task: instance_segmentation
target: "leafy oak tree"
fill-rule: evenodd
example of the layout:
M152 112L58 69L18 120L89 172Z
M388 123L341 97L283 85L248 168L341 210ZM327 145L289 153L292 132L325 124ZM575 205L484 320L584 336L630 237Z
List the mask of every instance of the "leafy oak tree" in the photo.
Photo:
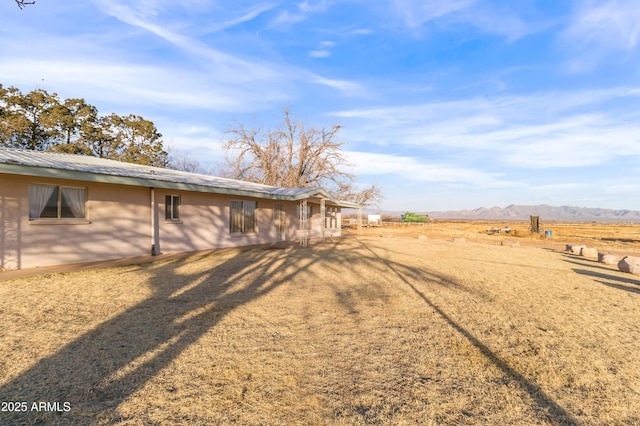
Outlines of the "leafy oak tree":
M263 130L254 128L247 128L239 122L227 132L229 137L223 146L226 153L226 161L222 168L223 174L227 177L281 187L323 187L339 199L358 203L364 205L373 205L383 198L382 190L374 184L362 190L357 187L355 176L348 170L353 166L348 161L343 151L344 141L339 140L337 136L341 126L337 125L319 128L314 126L309 127L292 119L286 108L283 112L283 123L276 129Z
M120 116L116 114L100 116L96 107L86 103L84 99L70 99L60 100L56 93L51 94L40 88L23 95L16 87L4 88L0 83L0 146L88 155L134 163L162 167L167 166L167 153L163 147L162 136L152 122L136 115Z
M91 131L93 124L98 121L98 113L97 108L88 104L82 99L66 99L58 103L52 110L50 114L50 124L53 128L55 132L55 137L54 141L56 150L73 153L78 153L91 154L84 146L90 138Z
M46 91L39 89L24 95L17 89L13 87L0 90L0 106L2 121L0 125L0 132L1 142L5 145L34 150L46 150L52 143L54 132L50 125L52 110L58 102L56 95L50 95Z

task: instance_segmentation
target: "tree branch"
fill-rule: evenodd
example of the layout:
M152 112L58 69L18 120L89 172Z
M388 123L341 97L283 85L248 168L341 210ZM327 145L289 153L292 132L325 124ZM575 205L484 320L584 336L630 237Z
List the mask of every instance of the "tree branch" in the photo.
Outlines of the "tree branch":
M35 4L35 1L36 0L28 2L30 1L19 0L15 0L19 8L22 9L27 5L31 5Z
M223 145L226 155L225 175L237 179L241 179L274 186L291 188L306 187L323 187L332 194L345 196L344 201L358 200L368 205L382 198L382 191L376 186L360 191L355 187L355 176L348 170L354 166L349 162L342 148L345 142L338 139L339 125L328 127L305 126L304 123L293 120L288 110L283 109L283 123L274 130L247 129L240 123L236 122L235 126L225 132L230 136Z

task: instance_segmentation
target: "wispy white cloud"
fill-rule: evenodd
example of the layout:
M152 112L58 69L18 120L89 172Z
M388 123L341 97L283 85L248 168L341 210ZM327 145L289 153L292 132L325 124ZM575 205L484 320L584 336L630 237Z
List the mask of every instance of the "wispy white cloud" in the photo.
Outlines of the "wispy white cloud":
M307 19L308 15L304 13L294 13L286 10L279 13L275 19L271 21L270 26L271 28L280 27L289 27L300 22L302 22Z
M613 182L608 185L602 185L602 189L605 193L617 195L622 194L627 194L630 196L635 197L640 191L640 184L636 183L627 183Z
M393 0L392 5L396 12L400 15L404 22L408 27L413 28L420 26L427 22L468 8L474 4L476 0L453 0L449 1L429 0Z
M354 29L349 31L349 34L356 35L368 35L373 34L376 32L375 31L371 29L361 28L357 28L359 29Z
M640 3L634 0L610 0L605 2L593 0L578 1L566 29L560 33L559 38L563 50L569 52L571 56L567 67L572 71L584 71L590 69L613 53L636 51L640 40Z
M577 3L577 7L568 26L562 35L568 43L580 48L591 48L595 45L610 49L623 50L635 49L640 41L640 3L634 0L616 0L602 1L586 0Z
M128 106L153 105L159 108L181 109L192 108L221 111L243 111L250 105L254 107L263 106L272 102L283 102L289 97L282 89L265 87L255 94L243 87L225 84L228 78L219 80L212 79L206 72L167 67L161 68L150 65L104 62L97 58L78 58L68 57L61 60L23 60L8 63L3 69L3 75L9 76L13 84L31 85L35 82L42 83L67 97L83 97L92 103L98 102L119 105L124 108Z
M220 81L232 82L238 84L246 83L253 87L257 86L260 82L271 85L275 84L285 87L296 81L310 82L314 84L323 85L352 94L356 92L359 87L357 83L325 77L285 63L277 63L266 61L261 59L243 58L223 52L197 39L172 30L170 25L158 23L156 19L147 19L147 13L141 13L130 7L111 0L95 0L100 4L104 11L125 23L145 30L167 41L183 51L203 60L199 66L209 69L213 77ZM297 6L302 12L309 13L321 10L326 6L323 2L313 7L304 4ZM267 6L263 8L254 10L249 16L259 13ZM330 46L322 42L320 46ZM274 90L267 87L266 92Z
M496 6L493 2L485 0L452 0L448 1L428 0L393 0L391 9L392 13L399 17L406 27L410 29L418 29L431 22L437 22L442 25L468 25L483 33L496 34L503 36L511 40L515 40L525 35L538 30L541 24L534 22L528 22L518 15L518 11L506 6Z
M559 167L576 167L598 165L611 161L619 155L640 157L640 113L620 112L625 108L615 109L607 113L599 110L603 103L615 100L628 100L630 89L624 88L614 90L540 94L527 96L487 98L394 107L343 111L332 114L347 121L345 133L350 140L393 147L415 147L423 151L444 152L459 158L473 157L478 162L488 161L507 167L520 167L532 169L545 169Z
M514 41L528 34L536 32L546 25L545 23L532 22L528 22L511 9L505 7L499 8L488 6L482 7L475 7L465 10L459 18L459 22L467 23L478 29L481 32L489 34L496 34L505 37L510 41Z
M114 1L96 0L104 12L129 25L141 28L163 39L181 49L211 62L219 69L224 66L227 76L241 77L250 80L262 79L271 80L280 73L267 65L254 61L247 61L213 48L205 43L193 38L171 30L169 25L161 24L154 19L148 19L149 12L140 10Z
M364 89L359 83L351 81L345 80L327 78L317 74L311 72L305 71L309 81L316 84L331 87L340 91L347 95L352 96L364 96Z
M216 23L204 29L206 31L219 31L227 29L235 26L241 24L251 21L260 15L277 7L279 3L262 3L260 4L254 5L242 14L239 16L234 17L225 21Z
M326 58L330 56L331 56L331 50L330 50L335 44L335 42L329 41L323 41L319 44L318 48L309 52L309 56L317 58Z
M320 50L313 50L309 52L309 56L316 58L326 58L331 56L331 52L328 50L318 49Z
M224 141L224 134L216 128L196 125L186 125L182 122L177 122L172 119L160 119L157 124L163 128L164 141L166 145L170 150L180 152L208 166L212 166L216 163L221 163L224 159L224 151L222 148Z
M331 7L335 0L330 0L308 1L309 0L298 3L295 4L294 8L282 10L275 19L273 19L269 25L270 28L289 28L294 25L306 20L312 15L325 12Z
M399 155L364 152L348 151L347 157L351 163L355 165L356 173L364 175L395 175L412 182L420 182L464 184L469 186L496 187L511 186L515 183L500 181L500 174L491 173L478 169L463 167L452 164L424 161L412 157Z

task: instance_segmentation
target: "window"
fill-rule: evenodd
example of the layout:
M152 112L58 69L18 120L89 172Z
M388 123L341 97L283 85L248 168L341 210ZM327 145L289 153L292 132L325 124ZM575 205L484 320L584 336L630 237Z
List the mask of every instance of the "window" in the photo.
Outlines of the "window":
M325 213L325 227L329 229L334 229L338 228L338 208L336 207L327 207Z
M236 200L230 202L230 233L251 233L256 232L256 218L257 202L253 201L234 201Z
M29 219L84 219L86 215L85 202L86 204L86 188L76 188L51 185L30 184L29 189Z
M180 196L172 195L165 195L165 220L180 220L180 208L179 210L180 202Z

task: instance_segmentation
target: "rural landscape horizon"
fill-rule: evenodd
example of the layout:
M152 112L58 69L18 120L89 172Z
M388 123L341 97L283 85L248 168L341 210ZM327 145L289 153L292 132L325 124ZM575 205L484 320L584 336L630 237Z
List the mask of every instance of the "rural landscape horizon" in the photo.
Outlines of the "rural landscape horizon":
M640 222L640 211L628 210L617 210L597 208L589 208L573 206L561 206L539 205L534 206L520 205L509 205L503 208L496 206L490 208L480 207L470 210L444 211L418 211L413 213L427 214L431 219L452 219L473 221L478 220L505 220L528 221L531 216L538 216L546 220L570 222L595 221L606 222L628 222L633 223ZM385 210L368 207L362 211L369 214L378 214L396 218L400 218L406 211L396 210Z

